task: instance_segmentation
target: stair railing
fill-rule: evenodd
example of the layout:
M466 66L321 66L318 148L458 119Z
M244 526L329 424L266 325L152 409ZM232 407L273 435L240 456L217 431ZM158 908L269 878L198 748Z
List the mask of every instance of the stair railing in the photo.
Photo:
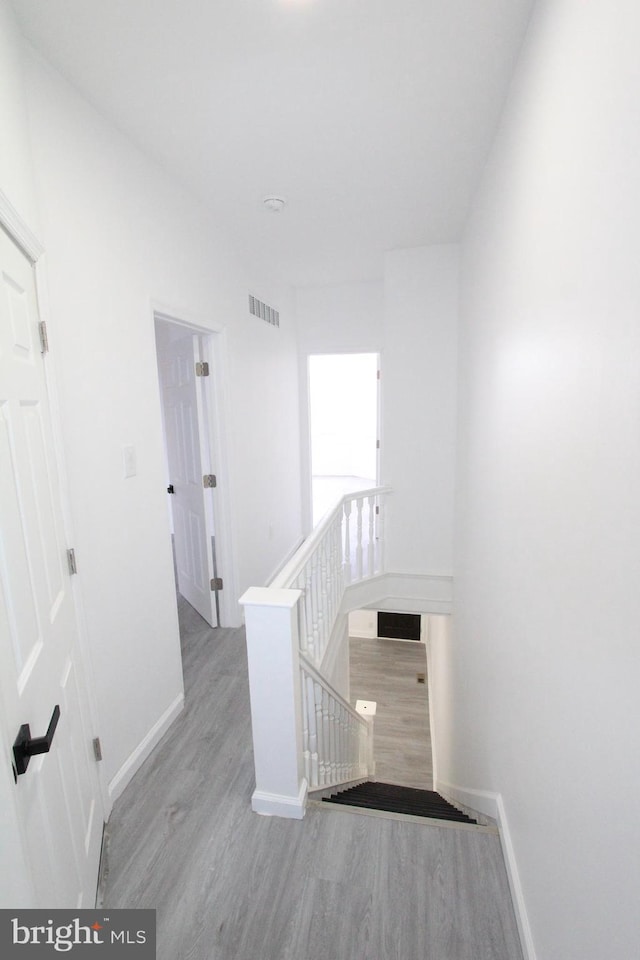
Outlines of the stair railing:
M384 572L383 543L383 502L389 488L380 487L346 495L329 512L268 588L250 588L240 600L245 613L256 785L251 806L259 813L301 818L304 814L307 789L348 781L366 775L372 771L372 728L329 683L322 668L347 586L376 576Z
M383 507L385 495L391 491L389 487L376 487L343 496L332 510L327 513L293 557L270 584L272 588L300 589L304 597L299 609L300 621L300 650L315 666L320 666L325 655L340 608L346 587L378 575L384 571Z
M363 717L317 672L310 662L300 656L300 666L302 698L302 739L304 774L310 790L365 778L373 774L372 718Z

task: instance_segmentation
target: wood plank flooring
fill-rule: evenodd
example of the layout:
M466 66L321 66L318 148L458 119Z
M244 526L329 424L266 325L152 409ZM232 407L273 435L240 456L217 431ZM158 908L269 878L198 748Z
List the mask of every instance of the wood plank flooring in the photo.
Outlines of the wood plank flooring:
M375 780L433 790L433 774L427 685L417 684L417 673L426 674L427 667L424 644L381 639L350 638L350 697L354 706L357 699L377 701L377 711L374 721L374 757L376 765Z
M303 822L262 817L250 811L250 798L254 786L245 644L242 630L211 630L189 606L180 602L187 707L118 800L107 827L103 906L157 908L158 960L520 960L521 955L498 836L364 816L310 806Z

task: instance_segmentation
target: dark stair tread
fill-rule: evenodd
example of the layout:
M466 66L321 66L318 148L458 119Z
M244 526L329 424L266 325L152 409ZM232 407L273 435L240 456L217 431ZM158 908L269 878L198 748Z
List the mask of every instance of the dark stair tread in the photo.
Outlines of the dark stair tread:
M460 811L436 792L393 784L370 781L334 794L323 799L326 801L340 804L435 819L440 819L469 824L476 824L475 820Z

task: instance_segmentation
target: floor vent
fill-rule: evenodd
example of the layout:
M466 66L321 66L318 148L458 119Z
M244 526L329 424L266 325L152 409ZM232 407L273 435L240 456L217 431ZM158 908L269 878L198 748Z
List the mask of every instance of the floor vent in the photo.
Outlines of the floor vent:
M279 327L279 311L258 299L252 295L249 295L249 308L250 314L263 320L273 326Z

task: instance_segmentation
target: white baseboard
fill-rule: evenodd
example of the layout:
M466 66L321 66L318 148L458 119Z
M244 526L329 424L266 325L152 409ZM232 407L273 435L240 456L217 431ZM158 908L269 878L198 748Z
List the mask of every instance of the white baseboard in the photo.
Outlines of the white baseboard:
M140 743L125 761L109 783L108 792L111 804L119 797L142 764L161 739L176 718L184 708L184 694L180 693L164 712Z
M455 803L459 803L498 822L498 794L490 792L456 786L441 780L434 780L434 790L441 794L447 799Z
M252 809L259 814L269 816L276 816L289 819L304 819L308 786L307 781L303 780L299 793L297 797L280 795L255 790L252 796Z
M346 613L357 609L372 608L394 612L434 614L448 614L452 613L453 578L449 575L385 573L346 587L342 610Z
M499 793L497 797L498 814L497 818L500 836L514 907L517 922L525 960L537 960L531 929L525 903L507 818L502 797Z
M439 780L434 783L434 789L452 802L457 803L490 817L497 822L509 885L524 958L528 960L537 960L528 916L507 817L502 795L480 790L459 787Z

